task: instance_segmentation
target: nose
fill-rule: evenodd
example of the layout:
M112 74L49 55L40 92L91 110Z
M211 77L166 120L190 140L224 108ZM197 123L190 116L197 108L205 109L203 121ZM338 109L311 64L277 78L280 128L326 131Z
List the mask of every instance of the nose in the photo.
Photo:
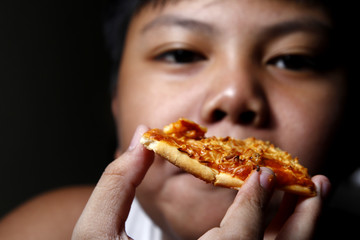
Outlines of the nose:
M250 69L242 68L243 69L237 68L233 70L226 69L220 72L222 73L212 75L215 76L208 87L208 92L202 108L202 117L205 122L209 123L213 123L221 121L225 119L231 120L234 123L246 126L258 127L263 127L267 124L269 117L269 109L265 92L259 75Z

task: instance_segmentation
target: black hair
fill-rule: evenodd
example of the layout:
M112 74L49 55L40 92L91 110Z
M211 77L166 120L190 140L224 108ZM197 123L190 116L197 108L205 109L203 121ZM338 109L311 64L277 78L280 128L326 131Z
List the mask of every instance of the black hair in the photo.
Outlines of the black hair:
M133 14L138 4L139 0L109 0L104 12L104 31L105 41L108 52L111 62L111 83L110 90L113 92L115 88L118 70L122 54L128 27Z
M108 51L111 62L111 90L114 91L117 79L118 70L123 52L123 49L129 24L133 16L137 13L144 7L148 5L152 5L154 7L164 6L167 2L175 2L179 0L109 0L106 6L104 13L104 29L105 41Z

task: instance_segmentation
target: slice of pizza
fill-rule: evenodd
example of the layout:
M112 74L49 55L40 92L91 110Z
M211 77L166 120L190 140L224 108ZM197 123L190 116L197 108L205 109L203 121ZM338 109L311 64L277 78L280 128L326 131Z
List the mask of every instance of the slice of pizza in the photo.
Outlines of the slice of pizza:
M240 140L229 137L222 138L216 137L205 137L206 128L186 119L182 118L177 121L166 126L162 129L152 129L142 135L141 143L147 148L158 154L180 168L209 183L216 185L230 188L239 189L253 170L258 170L263 166L272 169L276 177L276 188L284 191L306 196L316 196L315 186L310 177L306 168L300 165L297 158L292 158L290 154L279 149L269 142L250 138L244 140Z

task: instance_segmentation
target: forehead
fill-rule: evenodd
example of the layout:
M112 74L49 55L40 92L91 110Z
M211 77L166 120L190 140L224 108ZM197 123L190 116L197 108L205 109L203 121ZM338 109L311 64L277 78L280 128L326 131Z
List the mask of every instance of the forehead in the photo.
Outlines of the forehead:
M194 25L195 21L181 21L181 18L188 18L201 21L204 20L210 24L217 25L223 20L227 20L227 25L231 20L232 26L236 26L238 21L255 22L259 25L267 25L281 21L287 21L289 18L298 19L299 24L302 20L304 24L316 26L316 22L323 22L330 26L330 20L328 15L323 9L313 5L309 5L310 1L286 0L213 0L167 0L163 1L149 1L137 14L133 20L137 20L141 18L141 22L147 25L141 30L148 30L155 26L168 26L175 25L192 28L201 27L198 23Z
M203 10L207 10L207 8L230 4L235 5L245 5L252 2L258 5L263 5L269 7L279 5L291 5L296 8L302 8L313 9L317 11L321 10L322 12L327 14L331 12L331 4L326 5L322 3L322 0L144 0L140 0L138 4L135 12L135 16L141 12L146 8L148 12L152 10L158 13L170 7L177 7L182 6L182 8L177 10L180 15L184 8L188 7L188 9L194 8L195 6L199 6ZM197 12L200 9L196 9ZM240 8L236 10L241 10Z
M191 0L140 0L138 5L138 9L149 6L156 7L163 7L167 5L186 1L190 2ZM289 2L298 4L303 5L315 6L316 5L323 5L323 1L321 0L266 0L264 1L271 2ZM219 0L213 0L212 2L218 2ZM245 0L234 0L237 1L247 1ZM228 1L226 0L221 0L219 1ZM326 6L325 4L324 7Z

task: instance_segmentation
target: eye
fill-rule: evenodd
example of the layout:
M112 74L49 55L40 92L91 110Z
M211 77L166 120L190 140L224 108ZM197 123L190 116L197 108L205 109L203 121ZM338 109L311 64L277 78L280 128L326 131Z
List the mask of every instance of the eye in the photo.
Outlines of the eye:
M155 60L162 61L169 63L182 64L188 64L206 60L206 57L202 54L198 52L190 50L180 49L177 49L173 50L167 51L155 57Z
M319 59L311 56L293 54L293 55L289 54L291 55L283 55L273 58L268 61L268 64L273 65L278 68L293 71L317 71L321 70L325 66L323 62Z

